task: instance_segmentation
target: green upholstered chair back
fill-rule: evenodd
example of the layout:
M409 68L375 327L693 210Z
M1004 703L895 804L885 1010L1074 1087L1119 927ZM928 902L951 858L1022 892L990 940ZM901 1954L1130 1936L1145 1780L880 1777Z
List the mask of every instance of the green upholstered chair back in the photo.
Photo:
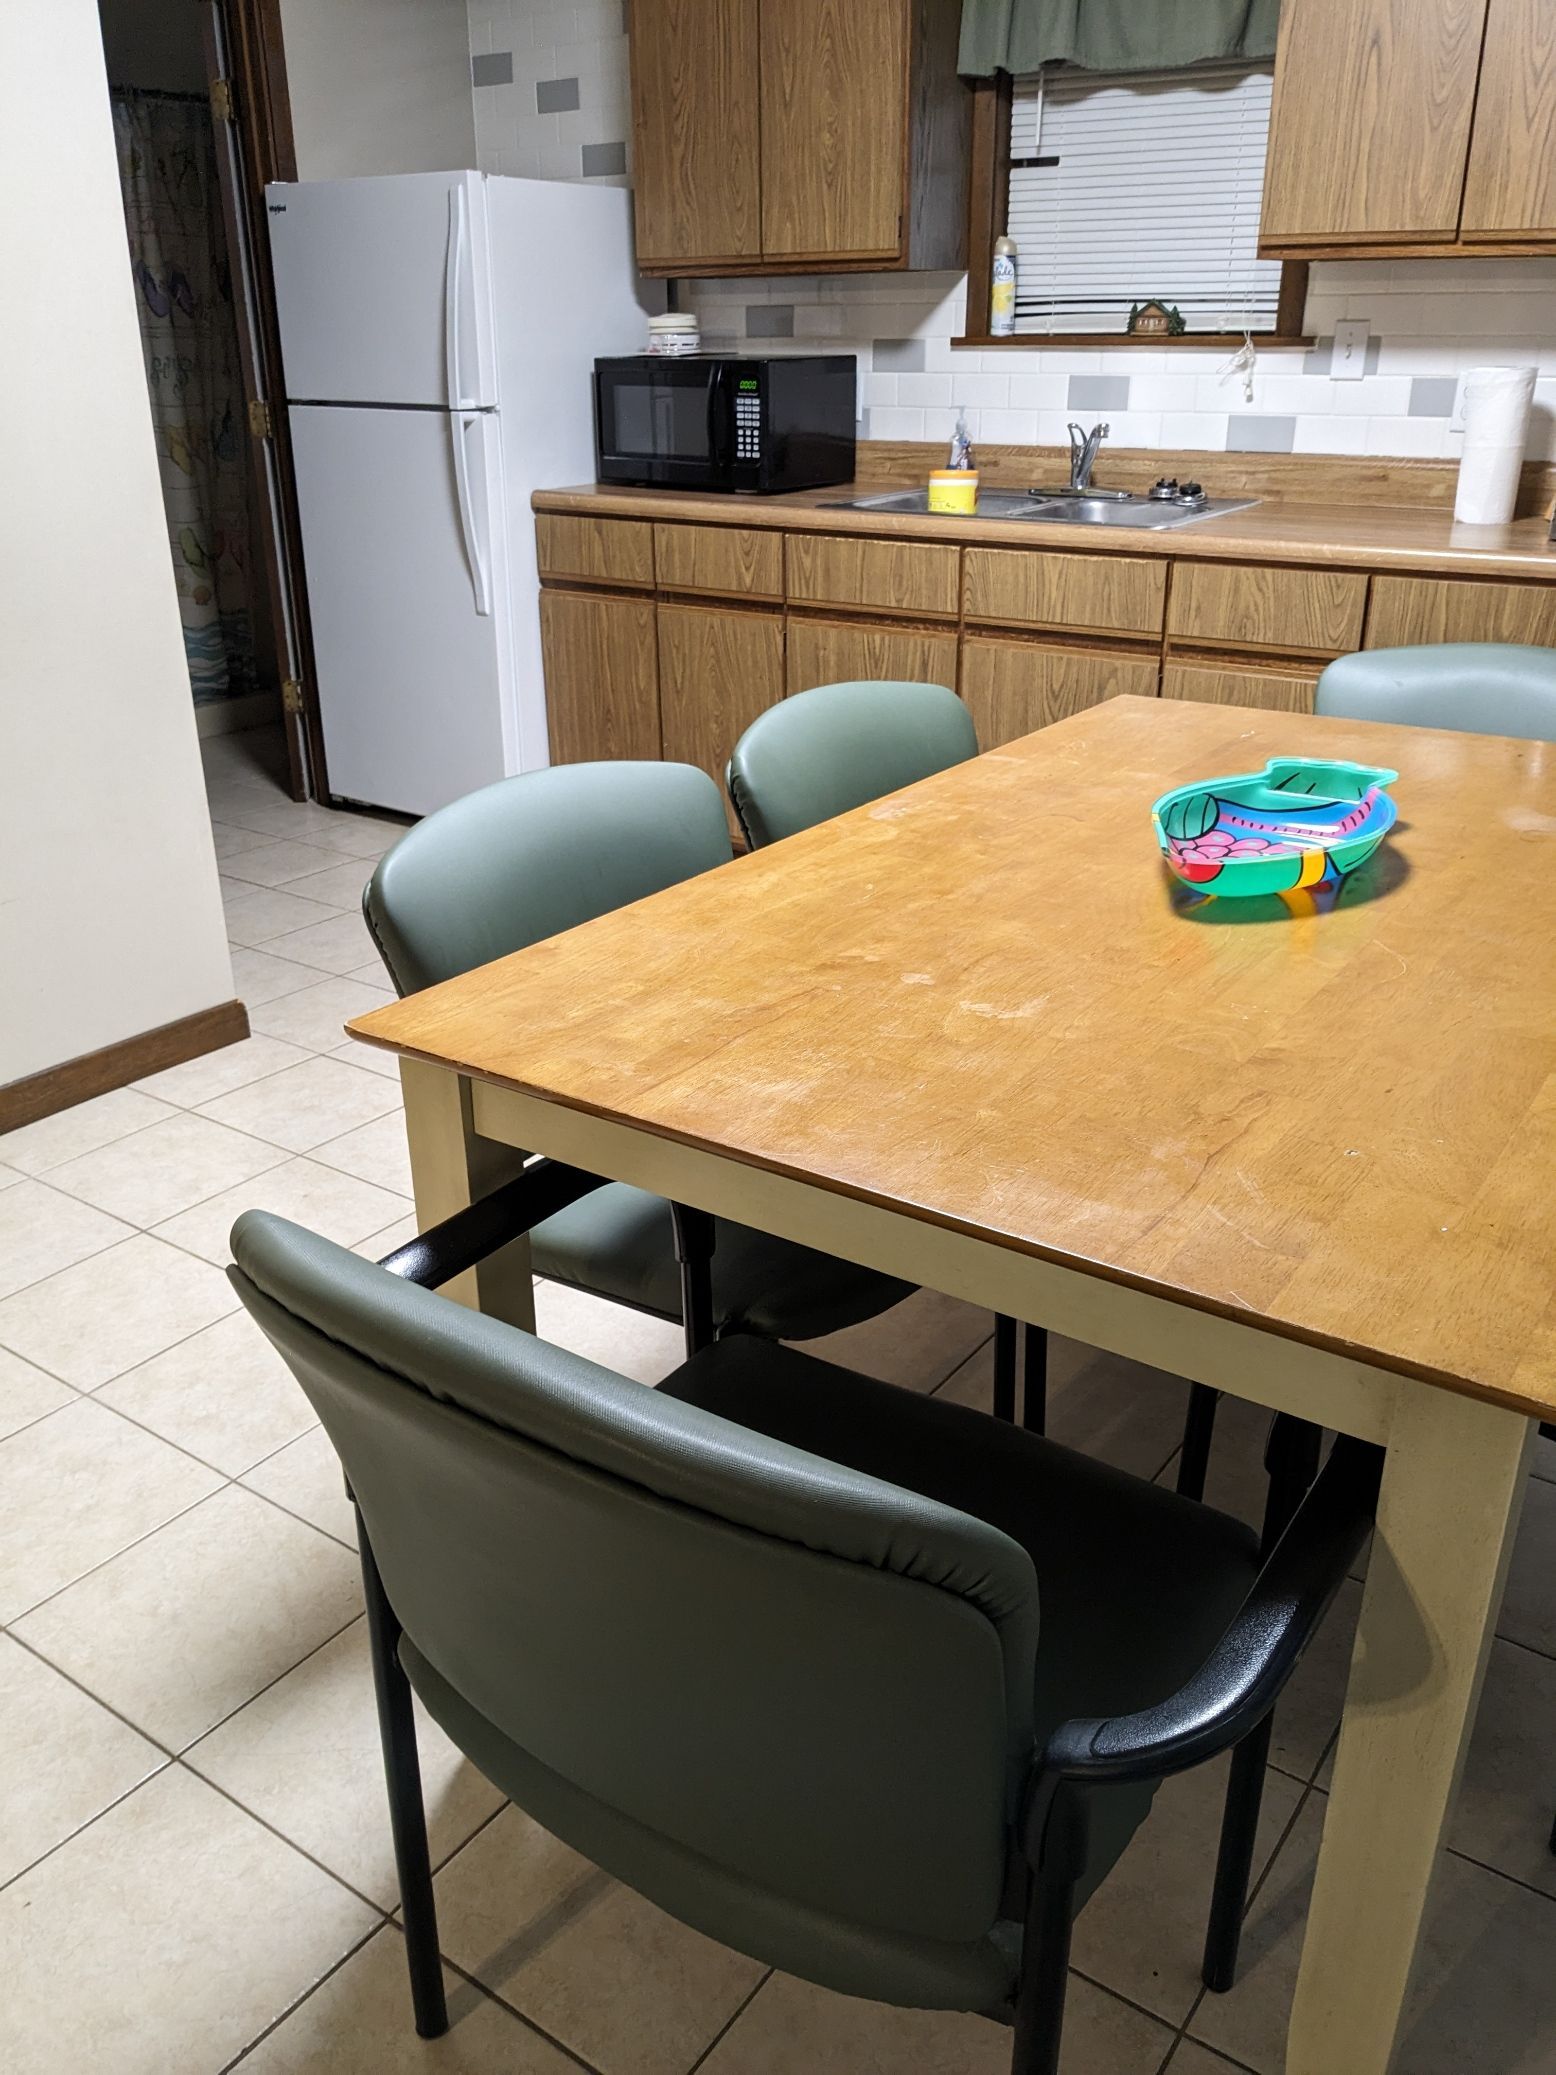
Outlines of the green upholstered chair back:
M342 1459L404 1640L401 1657L437 1717L513 1797L566 1839L690 1923L844 1989L891 1993L897 1952L905 2001L937 1956L988 1954L1002 1905L1013 1794L1030 1757L1038 1591L1029 1555L1001 1531L956 1510L762 1436L445 1300L280 1219L249 1212L233 1232L235 1288L305 1390ZM739 1341L711 1348L699 1361L739 1361ZM990 1962L991 2001L1009 1971Z
M1344 656L1327 666L1318 680L1315 709L1322 714L1530 739L1556 740L1556 651L1509 644L1464 643L1371 650Z
M739 819L753 848L775 842L979 754L973 721L955 692L943 686L909 681L857 681L832 684L801 692L773 706L747 729L730 758L726 779Z
M622 761L558 766L497 782L431 814L407 832L375 869L362 899L366 921L399 993L409 994L544 939L728 861L731 847L719 789L704 772L682 764Z

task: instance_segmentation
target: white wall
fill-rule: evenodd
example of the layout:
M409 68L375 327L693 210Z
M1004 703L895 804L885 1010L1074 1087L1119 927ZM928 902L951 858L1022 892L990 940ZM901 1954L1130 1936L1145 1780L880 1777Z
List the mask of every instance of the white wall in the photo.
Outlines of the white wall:
M299 178L314 179L463 168L476 163L466 0L282 0L282 28Z
M623 0L469 0L478 165L483 171L521 176L624 184L630 173L630 126L628 104L628 51Z
M233 990L161 498L129 269L98 19L93 0L5 0L0 9L0 78L26 82L0 125L0 261L8 280L27 283L0 330L0 715L0 1084L231 999Z

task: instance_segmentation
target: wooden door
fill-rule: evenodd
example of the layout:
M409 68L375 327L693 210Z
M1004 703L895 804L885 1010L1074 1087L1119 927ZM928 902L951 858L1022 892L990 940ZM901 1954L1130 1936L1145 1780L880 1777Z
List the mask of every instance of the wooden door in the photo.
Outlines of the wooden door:
M1287 0L1281 22L1261 224L1262 243L1453 240L1457 235L1479 55L1489 0Z
M1465 189L1462 227L1465 237L1520 238L1556 231L1556 10L1548 0L1490 0Z
M784 627L781 613L662 604L657 608L663 753L667 759L694 764L708 772L723 790L725 768L737 740L758 716L784 696ZM726 798L732 830L739 830Z
M901 247L906 180L906 137L909 54L908 0L761 0L761 116L762 250L767 259L895 258Z
M756 259L761 251L758 0L629 0L636 240L638 263L649 271Z
M1156 696L1159 663L1155 654L1127 654L970 636L963 643L961 690L984 751L1015 740L1055 721L1120 695Z
M1312 713L1317 680L1316 673L1217 666L1209 663L1168 660L1162 677L1162 696L1171 699L1255 707L1288 712Z
M543 589L539 600L551 760L558 763L613 759L659 759L661 746L655 607L651 598Z
M861 680L890 680L930 682L956 689L958 637L954 629L934 630L879 623L833 621L790 615L787 638L786 681L789 694L825 684Z

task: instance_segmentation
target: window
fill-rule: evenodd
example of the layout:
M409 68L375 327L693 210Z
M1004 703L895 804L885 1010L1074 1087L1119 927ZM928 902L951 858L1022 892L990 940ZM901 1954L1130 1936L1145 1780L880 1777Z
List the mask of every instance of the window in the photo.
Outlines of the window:
M986 332L986 268L978 230L987 223L988 242L1006 228L1018 247L1016 330L1024 338L1126 336L1132 307L1152 299L1177 309L1190 339L1219 335L1290 336L1299 330L1305 267L1260 259L1257 250L1273 67L1237 60L1169 72L1100 75L1063 66L979 86L974 120L987 139L983 153L975 145L969 331ZM989 191L976 192L981 163Z

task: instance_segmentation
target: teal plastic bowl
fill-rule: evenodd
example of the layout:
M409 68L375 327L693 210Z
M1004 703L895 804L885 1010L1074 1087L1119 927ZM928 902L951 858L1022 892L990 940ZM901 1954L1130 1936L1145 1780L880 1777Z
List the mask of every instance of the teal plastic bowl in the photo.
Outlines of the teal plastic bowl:
M1200 781L1166 793L1153 804L1152 815L1157 841L1169 869L1185 885L1206 896L1249 897L1334 885L1369 859L1397 819L1397 806L1385 790L1399 775L1396 771L1344 761L1271 758L1264 771Z

